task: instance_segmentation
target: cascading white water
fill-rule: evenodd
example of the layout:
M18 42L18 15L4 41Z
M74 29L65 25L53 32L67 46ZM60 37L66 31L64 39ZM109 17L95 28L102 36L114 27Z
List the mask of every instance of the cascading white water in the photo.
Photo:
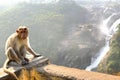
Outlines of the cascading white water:
M101 26L101 29L104 34L106 34L106 43L104 47L100 49L100 50L96 55L98 56L94 58L93 56L92 60L91 65L87 66L85 70L91 71L92 69L96 68L102 59L106 54L109 50L110 49L109 44L109 40L112 36L117 30L117 26L120 22L120 19L116 20L110 28L111 29L108 29L107 24L108 22L114 14L113 14L105 20L103 20L103 22Z

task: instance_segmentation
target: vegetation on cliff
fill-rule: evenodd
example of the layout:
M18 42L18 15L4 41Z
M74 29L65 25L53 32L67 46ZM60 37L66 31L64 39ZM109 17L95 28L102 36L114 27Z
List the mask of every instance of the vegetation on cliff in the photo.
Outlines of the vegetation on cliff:
M112 39L110 41L110 49L106 56L104 58L99 65L97 69L97 71L110 74L118 74L120 71L120 25L118 25L118 29L116 33L114 34Z

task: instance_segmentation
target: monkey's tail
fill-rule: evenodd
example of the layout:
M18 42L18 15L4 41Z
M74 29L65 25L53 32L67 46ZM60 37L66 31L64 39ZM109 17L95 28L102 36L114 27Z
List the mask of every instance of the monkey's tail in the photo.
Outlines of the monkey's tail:
M19 80L19 79L14 72L11 72L11 71L7 69L7 65L9 61L8 59L7 59L4 64L3 67L4 72L9 74L15 78L15 79Z

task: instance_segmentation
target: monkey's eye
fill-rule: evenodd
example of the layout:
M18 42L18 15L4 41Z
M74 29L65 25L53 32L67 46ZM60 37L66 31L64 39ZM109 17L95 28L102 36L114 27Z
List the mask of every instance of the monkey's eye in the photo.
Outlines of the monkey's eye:
M27 30L27 28L24 28L24 30Z
M21 33L26 33L26 31L21 31Z
M25 33L27 31L22 31L19 33Z

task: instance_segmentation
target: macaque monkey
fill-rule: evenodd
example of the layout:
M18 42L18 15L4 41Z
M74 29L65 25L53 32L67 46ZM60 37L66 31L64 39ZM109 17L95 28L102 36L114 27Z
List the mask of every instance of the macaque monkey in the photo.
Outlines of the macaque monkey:
M25 65L29 63L29 59L27 57L26 59L26 54L27 52L31 53L34 57L39 57L40 55L35 53L35 52L31 47L29 41L28 32L29 32L27 27L23 26L21 26L16 30L15 34L14 32L11 36L9 36L6 42L5 49L5 53L7 57L7 58L3 66L4 72L8 73L12 75L17 79L18 79L16 75L7 69L8 64L12 61L14 61L23 66L24 65Z

